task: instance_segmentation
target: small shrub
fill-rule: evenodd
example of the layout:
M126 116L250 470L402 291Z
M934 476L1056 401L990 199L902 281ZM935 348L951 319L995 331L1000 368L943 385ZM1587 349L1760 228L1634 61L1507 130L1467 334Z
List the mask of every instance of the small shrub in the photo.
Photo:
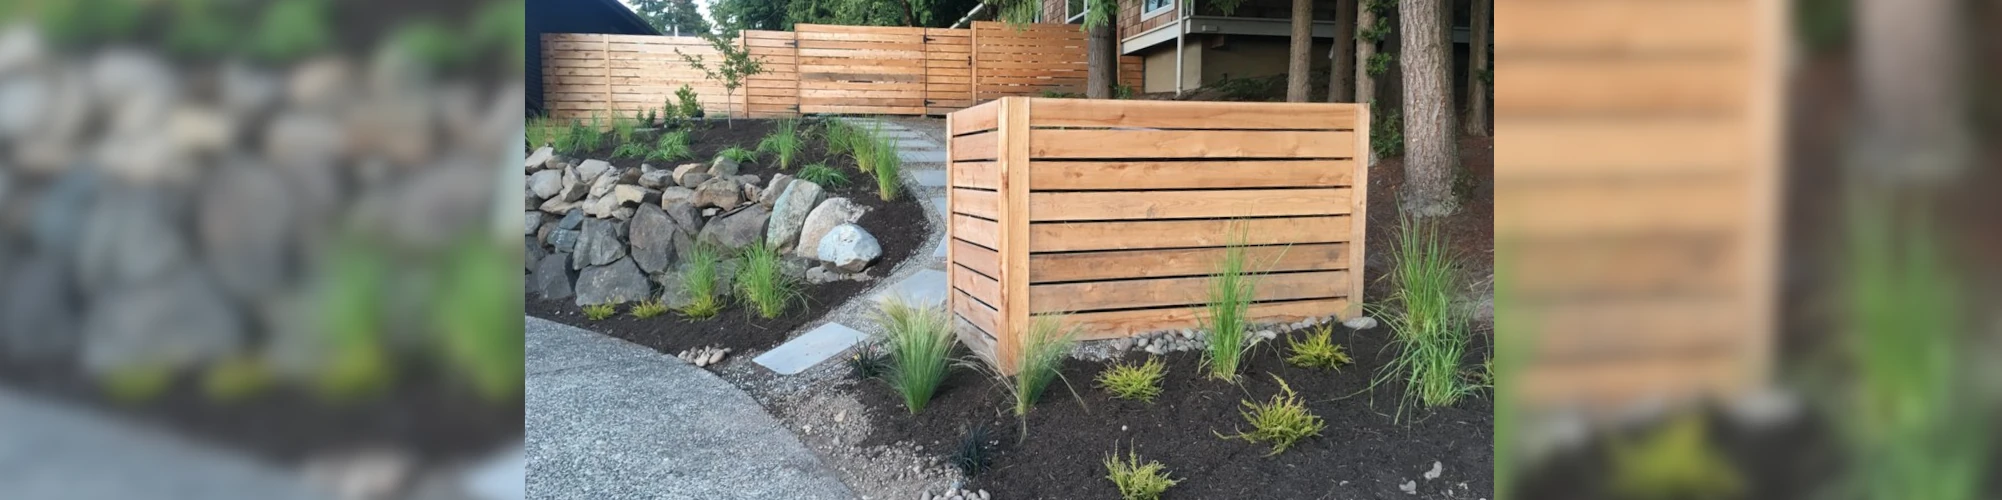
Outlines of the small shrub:
M891 367L886 379L902 396L908 410L914 415L923 409L947 374L950 366L949 355L957 341L951 330L949 318L941 307L915 306L898 299L893 299L880 304L877 314L877 322L885 330Z
M697 243L687 254L685 267L679 275L680 285L690 298L688 304L681 309L681 313L692 318L703 319L714 317L722 308L722 301L719 295L719 268L722 258L721 252L710 245Z
M649 108L645 112L644 121L643 123L647 126L653 126L660 123L658 113L657 115L657 110Z
M1352 362L1342 345L1331 342L1332 326L1323 325L1316 328L1314 332L1307 335L1304 342L1291 338L1287 338L1289 355L1285 360L1290 364L1304 368L1337 369Z
M797 177L799 179L805 180L824 186L834 187L845 186L849 184L849 180L843 172L820 163L816 163L802 168Z
M679 117L689 119L701 118L705 115L697 94L690 85L684 84L675 93L676 105L676 113Z
M1008 385L1014 394L1014 411L1017 417L1025 416L1029 410L1039 399L1042 392L1053 382L1062 377L1059 371L1062 362L1075 344L1078 328L1074 325L1067 326L1060 315L1044 315L1035 317L1021 341L1020 350L1017 354L1017 367L1013 383Z
M847 360L851 377L860 380L880 377L889 371L889 359L882 349L872 344L865 344L857 347L856 351Z
M759 316L766 319L777 318L789 305L805 300L796 279L785 273L782 267L781 251L766 243L761 242L746 249L740 257L741 263L735 276L737 290L741 298L749 303Z
M1240 231L1231 236L1228 246L1214 273L1208 279L1207 301L1199 319L1202 325L1209 333L1204 360L1210 378L1233 382L1237 380L1239 368L1243 358L1250 348L1247 342L1248 309L1251 298L1255 296L1256 279L1247 272L1246 236Z
M661 315L668 311L667 307L661 300L655 299L639 302L634 305L629 309L628 313L635 318L644 319L650 318Z
M593 321L598 321L606 319L616 314L616 309L614 305L610 304L595 304L591 305L583 306L582 310L588 320Z
M663 133L656 142L655 149L646 156L647 160L669 161L694 158L694 154L688 142L688 132L684 130L677 130Z
M748 163L756 161L758 152L740 147L732 146L718 153L719 157L727 158L742 163Z
M1127 457L1123 459L1116 454L1109 455L1103 463L1108 472L1107 478L1115 484L1123 500L1158 500L1165 491L1180 482L1169 477L1163 464L1157 461L1147 461L1143 463L1137 452L1129 450Z
M990 430L984 425L975 423L960 440L950 457L949 461L967 477L972 478L985 471L990 467L992 459L991 452L991 445L993 441Z
M1309 412L1297 395L1284 380L1274 376L1281 389L1280 394L1275 394L1269 402L1261 404L1249 401L1241 402L1246 409L1240 412L1252 429L1249 433L1241 431L1234 436L1219 436L1228 439L1242 439L1255 443L1271 443L1274 449L1267 456L1277 455L1303 438L1320 435L1326 424L1323 419Z
M1399 111L1393 109L1387 113L1375 115L1370 130L1370 142L1372 150L1378 157L1385 158L1397 156L1402 152L1401 116Z
M1146 362L1140 364L1122 363L1111 366L1100 373L1096 380L1097 386L1118 398L1152 403L1161 391L1161 385L1165 372L1165 366L1159 358L1150 357Z
M757 147L757 152L773 154L781 170L789 168L790 164L798 155L802 147L801 138L797 133L798 123L797 119L786 119L780 121L772 132L761 140Z
M1743 494L1743 482L1731 465L1710 443L1706 426L1700 415L1685 415L1636 442L1614 439L1608 447L1612 467L1611 490L1624 498L1668 500L1690 498L1733 498Z

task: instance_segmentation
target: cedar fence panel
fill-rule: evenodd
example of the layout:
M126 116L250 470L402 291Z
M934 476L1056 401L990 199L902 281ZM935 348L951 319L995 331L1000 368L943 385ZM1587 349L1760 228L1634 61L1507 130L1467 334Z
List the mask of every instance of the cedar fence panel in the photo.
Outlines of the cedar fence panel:
M1033 316L1060 312L1082 329L1082 339L1105 339L1197 325L1208 278L1233 234L1243 233L1253 265L1265 273L1249 311L1254 321L1267 322L1346 314L1362 294L1366 172L1354 158L1368 151L1368 108L1357 104L1255 103L1095 100L1005 97L948 115L949 303L962 342L1004 370L1013 364L1019 339Z
M697 92L706 114L760 117L796 116L807 113L942 115L995 97L1079 91L1085 79L1084 34L1074 25L1030 25L1017 29L1001 23L982 22L969 29L798 25L790 32L746 30L737 41L763 62L764 72L750 77L736 95L726 98L723 88L686 63L676 50L712 61L716 52L699 37L583 34L544 34L542 51L546 110L557 119L582 119L614 112L626 116L662 107L683 84ZM1138 88L1142 75L1140 58L1130 56L1119 59L1119 83Z

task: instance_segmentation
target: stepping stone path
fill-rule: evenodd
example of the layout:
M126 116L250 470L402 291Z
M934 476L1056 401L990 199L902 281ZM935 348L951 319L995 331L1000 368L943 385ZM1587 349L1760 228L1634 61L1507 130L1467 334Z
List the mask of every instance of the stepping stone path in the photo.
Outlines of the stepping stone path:
M948 174L945 164L947 158L944 145L925 133L892 122L868 118L845 118L841 119L861 128L874 128L883 136L896 143L903 166L906 196L926 200L922 204L937 221L943 221L947 210L946 187ZM755 358L754 362L782 375L798 374L837 355L870 337L866 329L831 321ZM931 239L938 242L930 256L916 256L922 269L884 288L871 297L871 305L894 297L917 303L942 305L949 289L944 268L945 249L943 228L937 228Z

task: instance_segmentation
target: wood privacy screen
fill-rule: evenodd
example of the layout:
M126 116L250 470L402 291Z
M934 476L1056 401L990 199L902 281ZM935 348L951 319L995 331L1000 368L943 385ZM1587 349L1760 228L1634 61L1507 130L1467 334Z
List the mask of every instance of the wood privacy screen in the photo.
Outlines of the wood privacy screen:
M792 116L804 113L942 115L982 101L1010 95L1037 95L1045 91L1081 92L1086 79L1085 34L1075 25L1040 24L1019 26L977 21L971 29L845 26L800 24L791 32L746 30L737 41L763 62L764 73L751 76L734 96L726 98L724 90L689 65L675 50L713 62L718 58L708 42L696 37L584 34L543 34L545 111L557 119L587 119L592 113L629 115L650 108L661 108L684 83L698 93L706 113L759 117ZM1120 58L1119 82L1137 88L1142 83L1141 60L1132 56Z
M1234 234L1244 236L1254 268L1271 272L1261 277L1249 315L1258 321L1286 321L1341 314L1361 294L1366 170L1353 158L1368 151L1368 108L1355 104L1255 103L1060 99L1005 97L948 115L949 303L961 340L1004 371L1011 371L1018 342L1033 316L1060 312L1089 339L1113 338L1166 329L1194 327L1205 298L1207 280Z
M1510 386L1525 406L1615 414L1629 405L1731 393L1763 384L1772 358L1780 181L1780 115L1786 3L1780 0L1732 0L1697 2L1576 2L1565 0L1515 0L1496 3L1495 51L1496 86L1496 225L1498 297L1507 297L1502 342L1524 342L1525 364Z

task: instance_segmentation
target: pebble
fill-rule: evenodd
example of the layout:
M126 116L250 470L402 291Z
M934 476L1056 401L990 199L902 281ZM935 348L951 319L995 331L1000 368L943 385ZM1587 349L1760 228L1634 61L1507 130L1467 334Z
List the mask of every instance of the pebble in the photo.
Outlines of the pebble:
M1416 495L1417 485L1416 480L1408 480L1399 486L1399 489L1406 494Z
M1443 466L1441 462L1436 461L1432 464L1432 468L1423 474L1424 478L1429 481L1437 478L1443 473Z
M1356 316L1343 322L1343 325L1354 330L1365 330L1373 328L1377 325L1377 321L1373 318L1368 316Z

